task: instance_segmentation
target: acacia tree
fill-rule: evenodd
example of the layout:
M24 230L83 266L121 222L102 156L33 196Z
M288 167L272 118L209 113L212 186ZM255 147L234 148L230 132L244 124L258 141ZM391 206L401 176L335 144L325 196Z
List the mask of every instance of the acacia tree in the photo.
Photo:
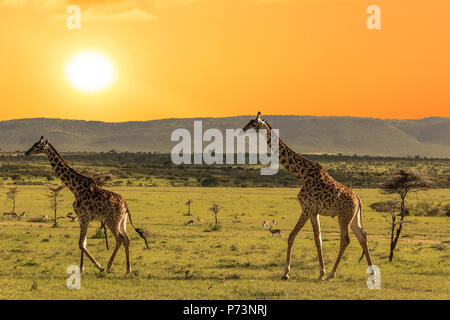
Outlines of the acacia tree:
M9 200L11 201L12 205L11 214L15 214L16 204L16 197L19 192L18 188L16 187L11 187L13 188L9 188L9 190L6 195Z
M193 201L192 199L188 199L188 202L187 200L186 204L188 208L187 216L191 216L191 209L190 211L191 205Z
M209 209L213 212L215 219L215 225L213 229L213 230L217 230L218 228L218 213L220 209L220 207L217 203L213 202L212 207Z
M62 217L57 217L57 213L58 205L62 202L60 193L65 187L65 185L53 186L49 185L48 187L49 193L48 191L47 197L49 198L50 204L50 209L52 209L53 213L53 219L52 219L54 222L53 226L56 227L57 225L57 219L60 218L64 218Z
M411 190L416 191L430 188L432 184L428 177L421 173L400 169L401 170L394 171L390 177L380 186L385 194L397 194L400 198L400 217L400 221L396 222L397 216L392 212L392 224L391 229L390 250L389 261L393 261L394 252L401 234L406 214L407 216L406 197Z

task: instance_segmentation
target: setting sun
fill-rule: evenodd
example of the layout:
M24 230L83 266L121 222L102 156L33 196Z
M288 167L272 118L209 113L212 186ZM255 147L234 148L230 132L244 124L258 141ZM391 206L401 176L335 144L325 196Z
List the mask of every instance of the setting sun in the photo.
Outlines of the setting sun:
M66 77L71 86L85 93L94 93L102 91L108 88L114 82L116 73L112 62L105 54L95 51L84 51L72 56L66 67Z

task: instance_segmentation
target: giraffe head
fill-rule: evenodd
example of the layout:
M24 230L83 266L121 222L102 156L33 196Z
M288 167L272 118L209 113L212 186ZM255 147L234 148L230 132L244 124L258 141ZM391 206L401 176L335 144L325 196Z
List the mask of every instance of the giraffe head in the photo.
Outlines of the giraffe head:
M252 128L256 130L257 131L260 129L267 129L267 127L265 121L261 119L261 114L259 111L255 119L250 120L246 126L243 129L244 132Z
M43 153L45 149L48 145L48 140L46 139L42 136L39 141L34 144L25 154L27 156L29 156L35 154Z

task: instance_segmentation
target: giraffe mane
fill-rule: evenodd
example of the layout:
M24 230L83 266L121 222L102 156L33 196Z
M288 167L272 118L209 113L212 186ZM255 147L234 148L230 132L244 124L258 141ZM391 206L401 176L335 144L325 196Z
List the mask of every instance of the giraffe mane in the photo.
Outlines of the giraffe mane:
M91 180L91 181L95 186L99 186L98 185L95 180L91 178L86 176L79 173L69 166L62 156L59 153L54 146L50 143L48 143L48 145L50 148L60 160L62 163L72 170L81 177L84 178Z
M48 145L55 154L61 161L62 162L67 165L66 161L64 159L59 153L54 146L50 143L48 143Z

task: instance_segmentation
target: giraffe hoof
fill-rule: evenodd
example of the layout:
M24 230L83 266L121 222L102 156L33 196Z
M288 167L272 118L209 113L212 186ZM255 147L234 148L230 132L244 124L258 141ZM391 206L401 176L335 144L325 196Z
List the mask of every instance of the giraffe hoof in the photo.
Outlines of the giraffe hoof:
M102 274L105 270L104 268L99 268L99 270Z
M335 278L335 274L331 274L325 279L328 281L329 281Z
M324 281L325 279L324 278L324 274L321 274L318 278L317 280Z
M286 274L282 276L284 277L280 278L283 280L289 280L289 275Z

